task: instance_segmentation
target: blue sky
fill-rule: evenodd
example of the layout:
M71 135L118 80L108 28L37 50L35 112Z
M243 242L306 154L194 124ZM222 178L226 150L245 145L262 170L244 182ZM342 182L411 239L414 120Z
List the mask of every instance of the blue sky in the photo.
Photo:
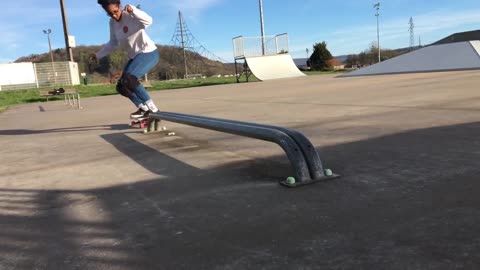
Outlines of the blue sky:
M376 21L373 3L381 2L380 18L381 46L385 48L394 48L407 47L409 43L408 18L413 17L415 25L416 43L420 35L422 44L428 44L455 32L474 30L480 29L480 0L426 0L374 0L263 0L266 36L288 32L290 43L290 52L295 57L306 57L306 47L311 50L313 43L325 41L333 55L357 53L368 48L371 43L376 41ZM233 60L232 38L240 35L247 36L260 36L260 30L258 0L129 0L121 3L139 5L154 18L154 23L147 31L157 44L169 45L176 26L178 10L182 10L188 27L205 48L226 60ZM47 36L41 30L52 28L52 49L65 47L64 43L59 0L32 0L10 1L4 0L2 4L2 15L0 19L0 63L8 63L22 56L48 52ZM108 18L95 0L65 0L68 18L70 34L75 36L77 45L99 45L108 41Z

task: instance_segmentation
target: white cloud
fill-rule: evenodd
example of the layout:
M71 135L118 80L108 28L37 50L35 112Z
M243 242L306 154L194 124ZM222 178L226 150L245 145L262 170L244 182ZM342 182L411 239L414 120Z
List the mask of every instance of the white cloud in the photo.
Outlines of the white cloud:
M44 4L39 4L37 0L26 0L22 1L5 1L2 5L2 10L6 10L0 18L0 24L2 27L2 36L0 40L0 57L9 61L13 58L17 58L30 53L39 53L43 51L48 51L48 44L46 36L42 32L43 29L52 29L52 48L63 46L62 44L57 47L58 40L62 41L62 35L63 31L62 26L60 5L58 1L54 3ZM99 6L89 3L81 3L69 1L65 1L67 14L70 21L76 20L74 18L91 16L94 14L99 15L104 13Z
M223 2L225 0L179 0L175 1L169 1L168 6L176 11L182 11L183 16L185 16L189 21L198 22L198 17L206 10L218 4Z
M335 55L357 53L368 48L369 45L377 40L376 23L372 22L372 24L340 29L323 36L310 36L296 39L292 41L291 51L301 52L305 50L305 43L309 48L315 43L323 40L327 41L328 46L330 51ZM480 9L471 9L469 10L454 11L448 10L437 10L429 13L414 15L413 17L415 26L414 30L417 40L420 35L424 44L434 42L439 35L443 35L442 31L452 34L460 29L480 23ZM388 48L394 48L407 47L409 40L409 27L408 22L409 18L389 20L381 17L380 26L380 38L381 46Z
M414 21L417 29L420 33L432 31L445 28L453 28L464 25L469 24L475 24L479 25L480 19L480 10L478 9L476 10L467 10L458 12L440 11L414 17Z
M229 50L224 50L226 51L214 51L213 54L218 57L228 62L234 62L234 60L233 51Z
M223 0L178 0L176 1L172 1L169 5L179 10L180 10L201 11L217 4L218 3L222 1Z

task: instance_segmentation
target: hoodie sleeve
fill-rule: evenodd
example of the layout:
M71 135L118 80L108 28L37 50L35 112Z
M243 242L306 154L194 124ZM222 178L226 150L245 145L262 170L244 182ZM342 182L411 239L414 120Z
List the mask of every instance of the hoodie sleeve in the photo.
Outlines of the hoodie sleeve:
M153 22L153 21L152 17L145 12L139 9L132 5L129 6L131 6L133 10L132 15L139 21L141 25L144 29L151 25Z
M112 52L118 45L118 41L114 33L113 26L113 20L110 20L110 38L109 42L104 45L101 50L97 52L96 55L97 58L100 59L106 56Z

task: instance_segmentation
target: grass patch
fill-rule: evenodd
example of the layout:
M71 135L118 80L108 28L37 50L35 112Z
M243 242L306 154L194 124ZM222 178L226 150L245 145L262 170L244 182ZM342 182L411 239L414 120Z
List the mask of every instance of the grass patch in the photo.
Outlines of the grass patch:
M344 73L348 71L346 70L330 70L326 71L304 71L302 72L309 76L320 75L337 74Z
M229 84L236 83L236 77L226 77L204 78L185 80L157 81L152 81L152 87L148 89L149 92L154 91L169 90L173 89L186 88L205 86ZM29 90L20 90L0 91L0 112L5 111L10 105L29 103L42 102L46 102L46 98L40 96L40 89L31 89ZM80 93L82 99L83 98L101 96L116 95L115 85L81 85L73 87ZM345 71L306 71L305 74L310 75L317 75L339 73ZM56 97L49 97L50 101L59 100L63 100L64 96L60 96ZM249 79L250 82L259 81L253 75ZM245 76L241 76L240 82L245 82L246 80ZM51 90L52 88L43 90Z
M115 85L80 85L74 87L80 94L81 98L93 97L100 96L105 96L118 94L115 89Z
M36 102L40 100L39 90L37 89L33 89L31 90L19 90L1 91L0 94L0 107L0 111L4 111L8 106L12 105L25 103L32 102Z
M177 80L152 82L152 88L149 89L149 91L168 90L170 89L187 88L204 86L230 84L236 83L236 77L217 77L213 78L203 78L187 80Z
M152 83L152 87L148 89L149 92L156 91L182 88L186 88L203 86L229 84L237 82L235 77L221 77L219 78L202 78L191 80L153 81ZM9 106L19 104L42 102L46 102L46 98L40 96L40 89L31 89L27 90L18 90L0 91L0 112L5 111ZM74 87L80 94L81 98L114 95L118 94L115 89L115 85L80 85ZM48 101L63 100L64 96L50 96ZM52 88L42 90L52 90Z

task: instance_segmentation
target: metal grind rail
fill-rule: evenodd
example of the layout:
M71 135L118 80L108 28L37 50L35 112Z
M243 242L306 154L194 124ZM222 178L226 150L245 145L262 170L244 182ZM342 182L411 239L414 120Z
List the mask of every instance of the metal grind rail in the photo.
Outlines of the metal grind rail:
M308 139L301 133L294 130L281 127L231 120L191 115L167 112L159 112L150 114L149 123L147 132L157 131L159 127L159 121L164 120L207 129L273 142L279 145L285 152L295 172L295 177L289 177L280 183L290 187L294 187L331 179L340 177L329 170L324 170L319 156L315 149Z
M269 125L253 123L246 123L252 126L259 127L274 129L283 132L292 138L297 144L300 148L302 152L305 157L309 169L311 179L317 179L324 176L324 171L322 163L317 151L308 139L301 133L295 130L286 128ZM178 113L164 112L161 113L172 115L182 116L187 117L193 117L203 119L229 122L230 123L245 124L245 122L223 119L201 116L196 116Z

